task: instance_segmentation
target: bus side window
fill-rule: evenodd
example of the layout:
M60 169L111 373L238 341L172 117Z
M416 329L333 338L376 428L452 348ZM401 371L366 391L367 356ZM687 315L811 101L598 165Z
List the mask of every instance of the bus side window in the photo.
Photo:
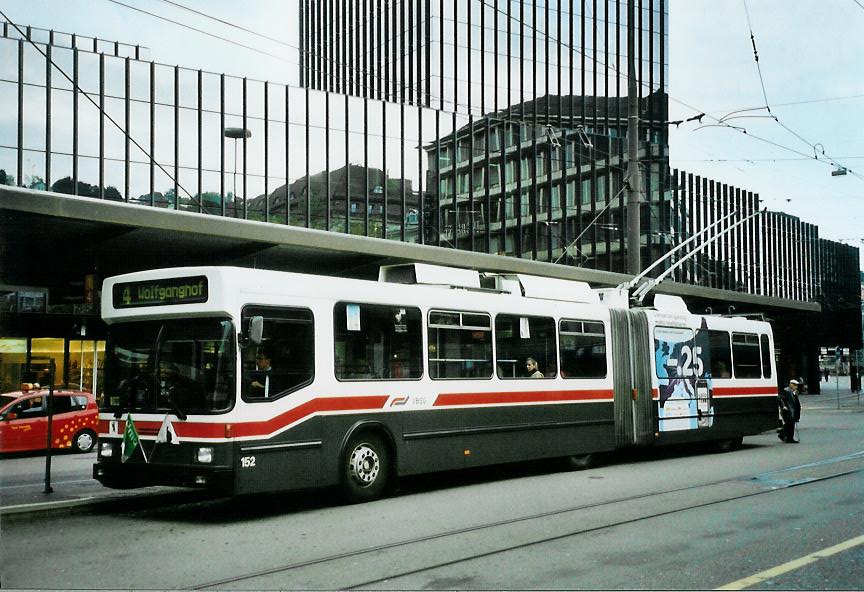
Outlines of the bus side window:
M559 324L559 342L561 373L564 378L604 378L607 374L605 328L601 321L561 320Z
M339 302L334 307L334 345L335 375L338 380L391 380L416 379L422 377L422 320L420 310L414 307Z
M314 325L312 312L308 309L280 307L249 307L244 308L243 315L244 331L253 315L265 318L262 342L257 345L251 344L243 349L243 366L242 395L245 400L272 400L286 395L311 382L314 377Z
M733 333L732 338L732 348L734 373L736 378L760 378L762 373L760 355L760 342L758 336L754 334L737 333Z
M710 378L715 379L732 378L732 354L730 344L730 337L728 331L718 330L699 329L696 333L696 344L701 363L697 365L697 369L701 366L701 372L698 377L703 379Z
M557 341L554 319L545 317L533 317L505 314L498 314L495 319L496 363L499 378L505 379L536 378L551 378L557 376ZM536 370L528 372L528 364L533 360Z
M762 368L763 378L772 378L771 357L771 353L768 335L762 334L760 336L761 350Z
M489 379L492 373L492 332L490 315L483 313L432 310L429 314L428 323L428 342L427 346L430 376L434 379L449 379L460 378Z

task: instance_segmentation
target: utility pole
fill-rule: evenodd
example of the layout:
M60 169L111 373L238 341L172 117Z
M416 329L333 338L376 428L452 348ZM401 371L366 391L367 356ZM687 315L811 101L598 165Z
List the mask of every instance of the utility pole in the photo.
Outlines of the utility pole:
M638 91L636 73L635 20L635 9L636 0L627 0L627 52L628 74L628 125L627 129L628 147L627 188L627 205L626 209L627 223L627 272L635 276L641 272L641 247L640 198L641 176L638 164L639 130L638 120L639 114Z

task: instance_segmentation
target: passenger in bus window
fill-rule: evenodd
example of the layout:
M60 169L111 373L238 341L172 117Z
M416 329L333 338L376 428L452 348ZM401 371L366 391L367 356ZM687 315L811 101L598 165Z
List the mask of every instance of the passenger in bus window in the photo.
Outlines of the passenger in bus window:
M544 374L538 369L538 365L536 360L532 357L528 357L526 360L526 376L532 378L544 378Z
M253 397L266 397L269 393L269 382L272 371L271 361L272 355L266 346L262 346L258 348L255 361L256 365L256 372L253 373L253 378L250 384L251 388L250 395Z
M716 360L712 365L712 378L731 378L731 372L728 366L725 362L721 360Z

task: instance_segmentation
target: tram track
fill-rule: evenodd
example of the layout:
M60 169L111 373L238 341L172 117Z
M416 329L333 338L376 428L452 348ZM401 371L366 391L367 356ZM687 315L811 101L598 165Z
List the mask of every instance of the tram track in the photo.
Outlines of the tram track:
M363 557L385 556L389 552L405 553L406 547L425 545L437 546L444 550L458 549L459 545L448 543L457 539L473 540L481 535L486 535L477 542L486 548L470 554L458 553L448 558L438 553L425 553L429 557L437 557L438 561L425 561L415 567L337 585L340 589L357 589L376 586L388 581L568 538L581 536L631 524L724 503L733 502L794 487L864 472L864 451L766 472L722 479L698 484L615 498L448 530L286 564L266 569L194 585L188 589L201 590L226 587L236 584L310 570L331 563L349 562L355 566ZM697 493L701 490L705 491L697 503L670 504L665 511L640 511L640 506L647 508L656 504L658 499L669 497L671 502ZM595 519L597 523L591 524L590 512L619 505L618 520ZM559 519L578 512L586 525L578 528L554 528ZM500 529L503 536L489 537L488 530ZM379 565L388 563L380 560L371 563ZM724 492L714 491L725 484Z

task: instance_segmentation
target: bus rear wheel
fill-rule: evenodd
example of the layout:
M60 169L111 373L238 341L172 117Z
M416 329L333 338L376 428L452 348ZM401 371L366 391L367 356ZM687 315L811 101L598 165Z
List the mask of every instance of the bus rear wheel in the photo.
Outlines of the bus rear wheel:
M596 459L595 454L588 454L567 456L567 465L573 470L585 470L593 467L596 463Z
M743 436L729 439L721 440L716 443L717 450L722 453L730 452L737 450L741 448L743 444Z
M386 491L390 477L389 451L381 438L373 434L360 434L351 438L346 448L342 461L342 483L344 492L348 500L352 502L358 502L369 501L381 497Z

